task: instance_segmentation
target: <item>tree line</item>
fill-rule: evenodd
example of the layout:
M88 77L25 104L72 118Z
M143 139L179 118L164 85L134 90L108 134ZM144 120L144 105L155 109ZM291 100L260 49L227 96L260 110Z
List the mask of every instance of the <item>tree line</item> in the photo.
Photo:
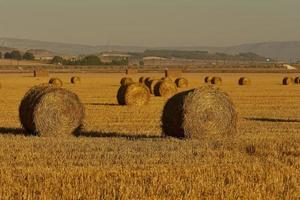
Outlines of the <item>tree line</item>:
M0 59L4 58L5 59L22 60L34 60L35 58L33 54L29 52L25 52L23 55L20 51L16 50L12 50L14 51L4 53L4 56L1 51L0 54Z

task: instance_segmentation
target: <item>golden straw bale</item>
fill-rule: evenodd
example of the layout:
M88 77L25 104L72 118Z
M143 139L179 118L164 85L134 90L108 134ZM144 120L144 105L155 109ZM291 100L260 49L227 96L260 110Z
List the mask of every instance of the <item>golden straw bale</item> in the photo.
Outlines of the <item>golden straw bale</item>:
M246 77L241 77L238 82L239 85L251 85L251 79L250 79Z
M62 87L63 85L63 83L61 79L57 78L52 78L49 80L49 84L51 84L58 87Z
M145 85L140 83L131 83L133 84L123 85L121 86L118 91L117 96L118 103L121 105L135 105L139 106L148 104L150 98L150 94L149 91Z
M294 83L294 79L291 77L285 77L283 80L283 85L292 85Z
M177 92L177 88L175 83L165 80L163 81L161 81L157 82L155 86L154 87L154 92L155 96L157 96L168 97L173 95Z
M76 76L71 78L71 83L73 84L77 84L81 82L81 81L80 77Z
M221 77L213 77L211 81L211 84L217 85L221 85L222 84L222 80Z
M129 77L123 77L120 81L120 85L127 85L133 83L134 83L133 79Z
M175 81L176 84L178 88L187 88L188 86L188 80L184 78L177 78Z

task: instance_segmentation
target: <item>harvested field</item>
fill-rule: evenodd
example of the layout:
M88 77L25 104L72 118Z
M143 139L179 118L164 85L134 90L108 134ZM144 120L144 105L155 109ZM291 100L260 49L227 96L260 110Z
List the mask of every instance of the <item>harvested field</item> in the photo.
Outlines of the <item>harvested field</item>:
M24 74L0 74L1 83L5 86L0 91L1 96L0 107L2 115L0 115L0 199L196 199L299 199L300 195L300 86L295 84L288 86L282 85L282 78L288 75L279 73L273 74L217 74L211 73L210 76L222 77L222 85L217 86L229 94L238 111L238 133L232 139L220 138L197 140L182 140L171 138L162 138L161 117L166 98L152 96L148 105L138 107L126 106L119 106L116 97L124 72L119 74L54 74L64 82L63 87L76 93L85 107L85 119L83 131L76 137L26 137L21 127L18 117L18 106L26 91L33 86L42 83L48 83L49 77L32 77L32 73ZM205 85L203 81L207 74L183 74L189 82L188 88L178 90L178 92ZM240 87L236 81L243 76L249 77L253 83L246 87ZM135 81L140 77L162 77L163 74L141 74L131 75ZM71 76L80 76L84 81L75 87L70 81ZM288 76L296 77L300 74L289 74Z

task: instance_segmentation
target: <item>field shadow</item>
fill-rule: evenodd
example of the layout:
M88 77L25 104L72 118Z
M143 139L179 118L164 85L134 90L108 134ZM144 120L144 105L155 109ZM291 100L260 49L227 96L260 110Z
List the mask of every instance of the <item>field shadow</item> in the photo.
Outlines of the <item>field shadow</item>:
M25 130L24 130L20 128L3 127L0 127L0 135L26 135L26 134Z
M244 119L252 121L268 122L289 122L296 123L300 123L300 120L294 119L286 119L270 118L265 118L249 117L244 117Z
M84 105L90 105L103 106L121 106L119 104L111 103L84 103Z
M162 138L162 136L158 136L140 135L132 135L120 133L113 132L109 132L91 131L79 131L73 134L78 137L91 137L108 138L123 138L131 140L146 139L155 139Z

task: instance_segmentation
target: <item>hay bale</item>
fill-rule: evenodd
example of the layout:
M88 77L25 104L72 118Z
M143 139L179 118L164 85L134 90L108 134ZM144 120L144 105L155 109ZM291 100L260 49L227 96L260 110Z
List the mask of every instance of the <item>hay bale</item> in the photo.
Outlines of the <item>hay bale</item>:
M52 78L49 80L49 84L51 84L58 87L62 87L63 85L63 83L61 79L57 78Z
M126 73L125 71L126 75L133 75L138 73L138 69L126 69Z
M154 92L155 96L157 96L168 97L173 95L177 92L177 88L175 83L169 81L163 80L165 81L159 81L154 87Z
M154 92L155 88L155 85L159 82L161 81L158 79L152 79L150 82L150 90L151 94L152 94L156 93Z
M222 84L222 80L221 77L213 77L211 81L211 84L217 85L221 85Z
M251 85L251 80L249 78L245 77L241 77L238 82L239 85Z
M147 77L144 79L144 83L150 90L150 86L151 82L150 84L151 80L155 79L152 77Z
M48 71L45 69L35 69L33 73L33 76L36 77L48 77L49 75Z
M176 84L178 88L184 88L188 87L188 80L184 78L177 78L175 81Z
M203 87L179 93L168 100L163 109L162 122L162 128L165 136L171 136L181 138L195 138L199 139L204 137L228 135L231 135L237 132L236 126L237 124L237 112L229 96L224 92L213 86L203 86Z
M283 85L290 85L294 83L294 79L291 77L284 77L283 81Z
M134 83L133 79L129 77L123 77L120 82L120 85L127 85L133 83Z
M143 85L145 78L146 77L140 77L139 79L139 83L142 83Z
M205 83L211 83L211 80L214 78L210 76L206 76L204 80Z
M121 86L118 91L117 96L118 103L121 105L135 105L139 106L148 104L150 98L150 94L149 91L145 85L140 83L131 83L133 84L123 85Z
M182 76L182 70L180 69L166 69L165 72L165 77L176 77L174 78Z
M173 82L173 79L170 77L165 77L161 78L162 81L166 81Z
M72 77L71 80L72 85L73 84L77 84L81 82L81 81L80 77L76 76L77 77Z
M42 84L44 85L39 85L32 88L26 93L21 102L19 108L19 118L23 127L29 134L41 136L50 136L59 135L64 136L69 135L73 133L80 128L83 122L84 114L84 108L77 95L70 91L47 84Z
M295 85L296 84L300 84L300 77L296 77L294 80Z

